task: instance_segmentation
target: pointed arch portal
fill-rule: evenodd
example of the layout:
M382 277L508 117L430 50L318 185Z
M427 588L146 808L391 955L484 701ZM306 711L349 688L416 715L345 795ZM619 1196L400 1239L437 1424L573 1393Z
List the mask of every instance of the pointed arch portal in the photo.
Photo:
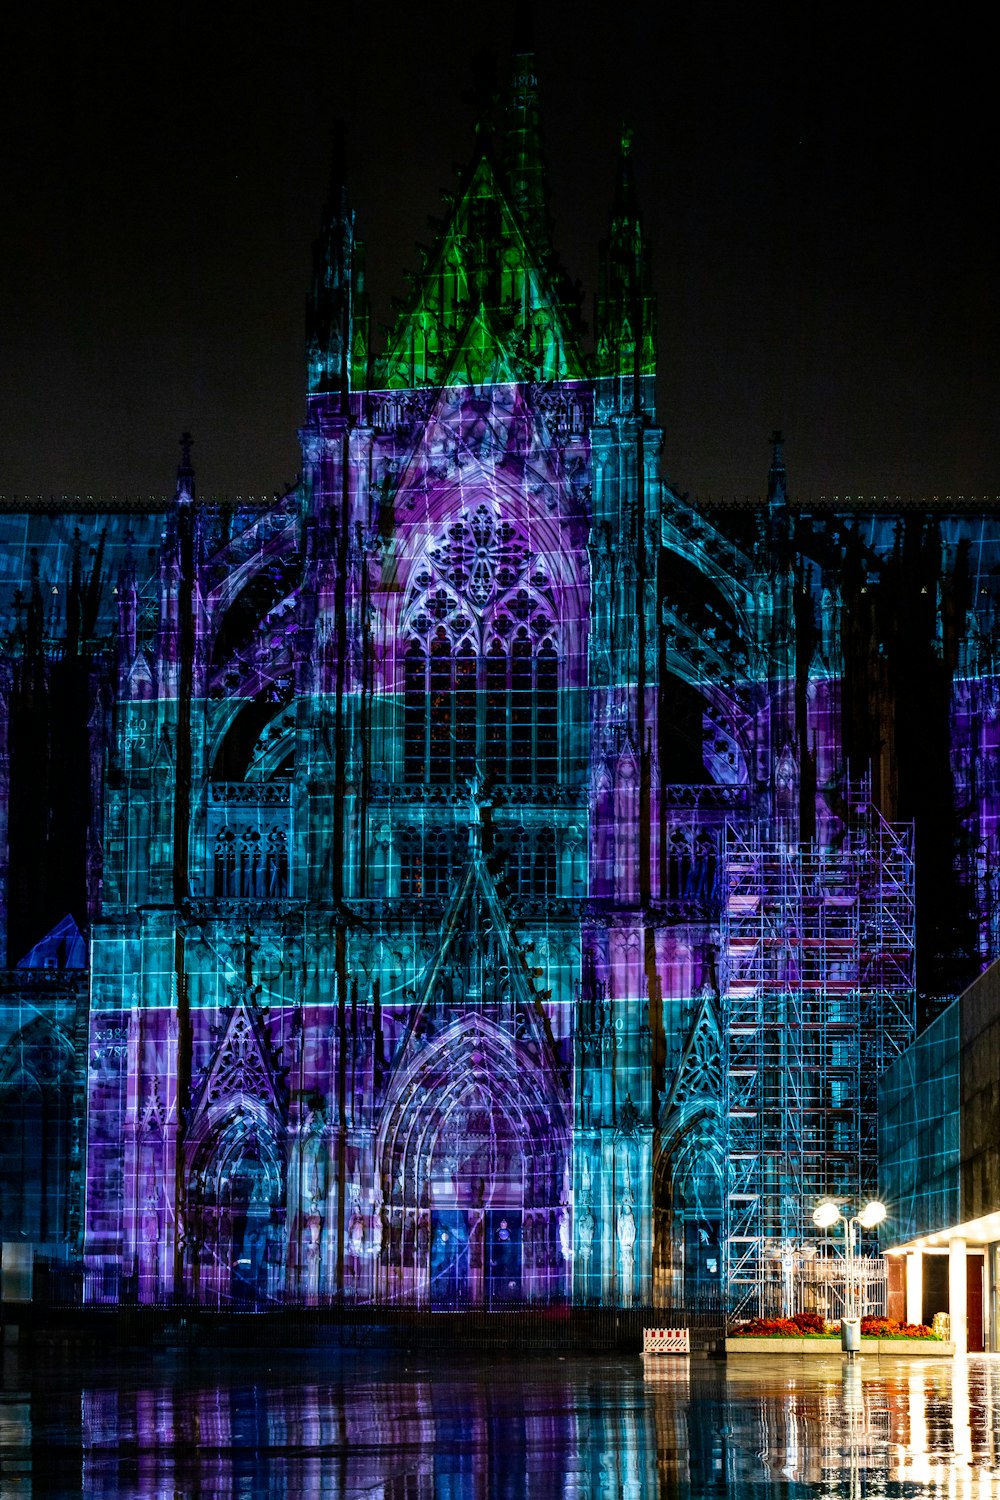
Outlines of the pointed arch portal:
M74 1057L71 1042L60 1029L39 1017L19 1030L0 1054L0 1234L10 1238L26 1236L41 1244L65 1239L69 1229Z
M724 1126L720 1103L722 1088L722 1039L716 998L711 992L703 994L694 1014L680 1062L663 1104L659 1148L654 1165L654 1290L661 1298L688 1303L704 1294L714 1295L721 1285L724 1154Z
M276 1294L281 1271L285 1194L284 1156L272 1123L246 1100L216 1122L199 1143L189 1184L187 1241L192 1289L197 1299L209 1302L260 1302Z
M387 1297L416 1300L440 1308L474 1305L493 1307L520 1301L561 1301L569 1296L569 1269L560 1256L559 1215L569 1156L569 1132L551 1080L514 1042L508 1032L482 1016L464 1016L422 1049L390 1092L377 1144L388 1222Z
M654 1165L654 1295L663 1301L693 1306L700 1296L716 1294L722 1283L721 1251L723 1208L724 1155L721 1113L715 1101L702 1100L676 1112L663 1133L661 1148Z

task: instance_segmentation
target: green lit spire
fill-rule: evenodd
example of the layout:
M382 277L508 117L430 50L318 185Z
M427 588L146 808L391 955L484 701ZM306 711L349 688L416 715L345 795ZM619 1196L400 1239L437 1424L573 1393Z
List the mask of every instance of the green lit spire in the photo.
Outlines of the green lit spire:
M547 244L547 200L542 150L538 91L529 6L521 5L517 10L506 108L502 125L501 161L510 188L513 205L517 210L530 238L539 251Z
M635 186L631 130L622 128L617 180L608 237L601 245L596 316L595 373L599 376L630 378L656 374L656 306Z
M559 270L550 244L536 81L528 5L520 5L516 14L509 86L502 103L494 138L485 118L477 134L477 154L449 203L450 212L392 329L377 378L385 389L583 377L576 301L564 300L565 280Z

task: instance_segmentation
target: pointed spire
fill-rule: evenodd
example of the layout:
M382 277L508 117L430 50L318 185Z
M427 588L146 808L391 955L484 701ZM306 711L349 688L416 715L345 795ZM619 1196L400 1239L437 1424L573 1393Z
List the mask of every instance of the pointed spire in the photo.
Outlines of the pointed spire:
M483 115L476 154L456 193L445 195L450 214L444 223L430 222L438 232L405 305L401 306L378 372L379 388L406 389L418 386L532 379L579 378L583 373L577 314L578 297L558 267L549 239L534 60L530 51L515 51L498 123L496 107ZM519 24L517 48L530 46L524 16Z
M346 398L349 390L364 385L368 358L368 322L364 283L364 248L355 238L354 213L350 206L347 185L345 133L342 122L335 123L331 151L331 173L321 232L314 246L314 282L307 313L308 393L337 393Z
M621 132L618 167L613 215L614 220L625 219L637 225L639 219L632 154L633 134L632 128L623 123Z
M517 6L514 19L513 42L507 98L502 130L502 163L510 186L512 198L534 246L540 249L547 243L547 200L544 163L541 146L541 133L538 88L532 34L530 5L521 3Z
M195 478L191 455L191 451L194 441L190 432L185 431L180 435L179 444L181 451L181 459L177 469L177 480L174 500L184 503L191 503L195 497Z
M595 363L597 375L636 380L641 376L656 374L656 305L635 184L631 129L623 125L620 139L619 160L608 237L601 243L597 302Z
M770 440L772 451L772 457L768 475L768 502L772 510L784 508L787 504L787 473L783 456L784 436L780 430L775 429L772 433Z

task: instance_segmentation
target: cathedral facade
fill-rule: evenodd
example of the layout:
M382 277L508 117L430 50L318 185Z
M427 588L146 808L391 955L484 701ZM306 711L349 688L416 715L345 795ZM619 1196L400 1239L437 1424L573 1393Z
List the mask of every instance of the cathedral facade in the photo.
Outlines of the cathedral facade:
M996 955L997 698L993 607L1000 528L984 513L863 506L811 510L790 500L780 435L773 437L766 501L740 510L698 506L667 480L655 405L656 312L628 139L623 139L589 346L549 241L533 58L521 53L384 348L373 348L356 223L342 173L334 171L310 304L301 481L271 505L233 509L199 499L186 439L173 500L154 513L4 513L1 830L8 967L0 978L0 1166L4 1244L31 1243L40 1261L81 1267L85 1301L328 1302L497 1307L523 1303L686 1304L726 1287L736 1305L764 1299L790 1253L823 1262L811 1211L826 1195L853 1202L877 1190L876 1077L915 1034L918 989L928 1008Z

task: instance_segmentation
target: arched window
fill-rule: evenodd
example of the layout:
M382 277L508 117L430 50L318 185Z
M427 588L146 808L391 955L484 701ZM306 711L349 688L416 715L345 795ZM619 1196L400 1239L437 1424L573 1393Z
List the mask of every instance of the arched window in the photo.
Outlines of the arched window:
M239 841L240 894L248 899L262 895L260 887L261 865L261 834L255 826L248 826L243 831Z
M403 769L409 782L453 783L471 778L477 771L499 782L552 783L558 779L558 667L555 594L543 558L533 553L523 532L482 503L471 515L457 520L429 550L407 600L403 629L408 640L403 667L404 720Z
M283 829L275 827L268 831L265 848L265 891L267 896L273 898L285 897L288 889L288 860L287 839Z
M426 756L425 738L427 714L426 687L426 657L419 643L414 640L410 644L405 661L404 674L404 779L409 782L422 781L425 772Z
M550 827L537 831L532 873L532 893L537 896L550 897L556 895L556 853L554 833Z
M237 896L236 859L236 835L230 827L222 827L216 835L214 853L214 895L225 897Z
M397 836L397 843L400 865L400 894L404 897L421 897L424 892L422 842L419 829L403 829Z
M439 626L432 639L429 680L430 735L429 740L429 779L433 782L451 781L452 751L452 729L453 707L451 699L452 677L451 642L445 629Z

